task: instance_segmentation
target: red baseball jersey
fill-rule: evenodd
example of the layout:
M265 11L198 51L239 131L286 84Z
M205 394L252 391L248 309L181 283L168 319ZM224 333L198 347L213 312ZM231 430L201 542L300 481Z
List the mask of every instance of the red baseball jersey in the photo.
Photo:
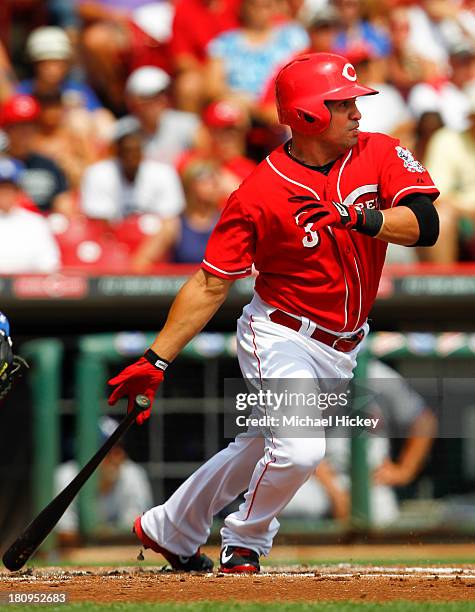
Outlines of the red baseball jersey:
M231 196L209 240L202 266L207 271L221 278L238 279L251 274L253 263L258 271L255 290L265 302L289 313L306 317L331 331L348 332L359 329L365 321L376 297L388 244L355 231L329 227L317 232L312 230L313 223L298 227L295 212L303 206L319 200L329 200L349 205L385 210L397 205L401 199L412 193L424 193L434 200L439 193L427 171L396 139L377 133L361 133L357 144L335 162L328 175L296 161L288 154L286 145L280 146L268 156Z

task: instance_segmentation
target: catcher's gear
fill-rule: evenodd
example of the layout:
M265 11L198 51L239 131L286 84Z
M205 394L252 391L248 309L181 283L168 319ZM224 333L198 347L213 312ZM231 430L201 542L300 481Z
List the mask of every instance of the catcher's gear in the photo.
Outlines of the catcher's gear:
M10 337L10 329L9 322L5 314L3 314L0 310L0 332L3 336ZM10 343L11 345L11 340Z
M18 356L13 354L11 338L9 334L9 325L8 320L3 313L0 313L0 400L3 400L11 389L14 383L22 376L25 371L29 367L25 360Z
M150 349L141 358L126 368L116 376L109 380L108 384L116 387L112 392L109 398L108 402L112 407L121 397L128 396L128 404L127 413L134 409L134 402L136 394L142 394L148 397L152 404L156 393L164 378L164 374L165 370L168 365L168 361L162 359ZM136 421L140 426L150 417L151 411L151 407L141 412L137 417Z
M319 134L327 129L331 120L331 114L325 103L327 101L342 100L377 94L376 90L358 84L355 68L345 57L330 53L307 53L299 56L288 63L280 70L276 78L276 103L280 123L290 126L296 132L311 135Z
M289 201L308 201L294 213L295 222L298 226L304 227L308 224L312 224L312 231L318 231L328 226L346 229L352 229L370 236L375 236L379 233L384 219L381 211L353 206L347 206L339 202L321 201L305 196L296 196Z

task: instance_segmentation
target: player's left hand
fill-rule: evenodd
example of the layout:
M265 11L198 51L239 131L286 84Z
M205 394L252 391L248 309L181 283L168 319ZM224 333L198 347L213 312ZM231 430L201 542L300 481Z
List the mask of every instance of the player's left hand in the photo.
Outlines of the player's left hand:
M328 226L350 229L361 223L364 214L360 209L353 206L349 207L341 203L328 201L317 201L302 207L294 213L295 220L298 226L303 227L312 222L312 231L317 231Z

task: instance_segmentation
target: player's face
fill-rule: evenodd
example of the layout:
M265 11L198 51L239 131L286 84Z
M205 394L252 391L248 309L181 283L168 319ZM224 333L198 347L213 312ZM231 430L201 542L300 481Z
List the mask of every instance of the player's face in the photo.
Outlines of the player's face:
M344 100L326 102L331 114L331 121L327 130L320 135L320 139L328 145L332 145L343 150L353 146L357 143L359 131L359 123L361 116L356 104L356 98Z

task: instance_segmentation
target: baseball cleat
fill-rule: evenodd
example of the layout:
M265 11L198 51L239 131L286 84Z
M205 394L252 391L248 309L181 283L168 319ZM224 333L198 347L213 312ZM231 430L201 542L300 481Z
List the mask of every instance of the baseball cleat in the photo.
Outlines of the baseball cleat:
M214 564L212 560L198 549L196 553L189 557L184 557L173 553L162 547L148 537L143 530L141 524L141 517L137 517L134 522L133 531L141 542L145 549L150 549L157 553L161 554L168 562L174 570L185 572L212 572Z
M260 572L259 557L258 553L250 549L242 547L227 545L221 550L220 559L221 564L219 571L226 573L255 573Z

